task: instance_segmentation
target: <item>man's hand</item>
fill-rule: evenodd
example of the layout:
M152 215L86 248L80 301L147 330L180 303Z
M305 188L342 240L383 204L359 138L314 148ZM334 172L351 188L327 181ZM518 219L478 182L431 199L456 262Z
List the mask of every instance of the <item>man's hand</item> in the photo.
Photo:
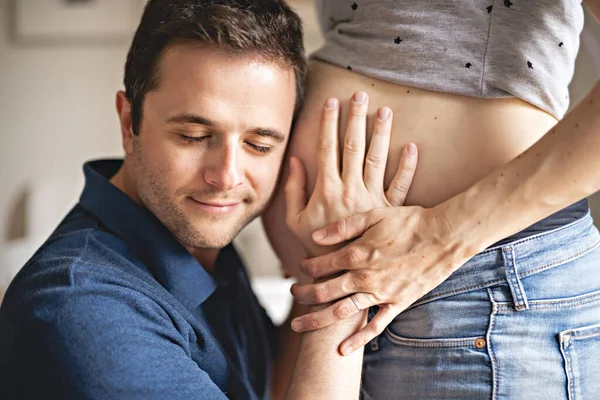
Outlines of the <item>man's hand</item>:
M378 109L372 137L366 158L366 121L368 106L368 98L365 92L356 92L351 102L343 153L341 172L338 139L339 102L335 99L329 99L326 103L322 114L319 144L316 186L307 205L306 194L306 180L304 168L299 159L291 158L290 165L290 176L286 185L286 221L289 228L298 237L310 255L318 255L333 251L340 247L323 247L316 244L311 237L313 232L338 219L373 209L403 204L412 181L417 163L416 147L413 143L404 150L398 170L388 191L384 192L384 177L392 125L392 111L386 107Z
M294 320L307 330L319 329L351 316L368 307L379 305L379 312L365 327L343 343L340 351L346 355L363 346L380 334L393 319L417 300L440 284L480 249L465 247L447 222L442 206L429 209L420 207L395 207L377 209L340 220L314 233L313 238L319 245L330 246L357 238L346 246L332 253L304 261L300 269L314 278L342 274L333 279L312 285L292 286L292 293L298 303L313 304L327 303L338 299L342 299L327 308L305 315ZM348 296L353 296L356 307L350 307Z

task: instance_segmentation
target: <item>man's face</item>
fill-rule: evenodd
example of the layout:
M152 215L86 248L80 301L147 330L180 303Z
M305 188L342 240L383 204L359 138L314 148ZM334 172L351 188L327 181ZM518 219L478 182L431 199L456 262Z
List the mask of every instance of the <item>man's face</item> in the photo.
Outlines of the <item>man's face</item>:
M133 139L133 152L129 155L133 180L140 200L186 247L217 249L229 244L240 230L261 212L275 187L289 135L296 97L294 74L291 69L283 69L273 62L236 56L217 49L188 44L178 44L168 49L163 55L158 72L160 82L157 89L145 94L142 122L139 135Z

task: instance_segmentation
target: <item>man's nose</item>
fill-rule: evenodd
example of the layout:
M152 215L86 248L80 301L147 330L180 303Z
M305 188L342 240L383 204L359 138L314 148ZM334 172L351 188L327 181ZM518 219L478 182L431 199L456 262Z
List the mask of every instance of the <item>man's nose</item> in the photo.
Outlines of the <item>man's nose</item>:
M224 148L220 150L210 165L205 171L205 179L207 183L216 188L222 190L231 190L242 184L243 180L243 174L240 169L240 162L238 150L235 146L224 146Z

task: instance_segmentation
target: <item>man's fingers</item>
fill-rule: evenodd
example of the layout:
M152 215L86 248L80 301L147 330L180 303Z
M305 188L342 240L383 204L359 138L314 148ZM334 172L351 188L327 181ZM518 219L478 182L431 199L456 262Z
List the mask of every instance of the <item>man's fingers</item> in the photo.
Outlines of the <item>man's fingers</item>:
M333 178L339 179L339 157L338 134L339 112L339 101L335 98L329 98L326 102L323 108L321 119L320 133L318 141L317 168L317 183L325 184Z
M290 290L295 300L301 304L308 304L312 305L328 303L346 296L354 291L350 287L351 277L346 272L338 277L323 282L306 285L293 284Z
M414 175L416 171L418 159L418 151L417 146L413 143L408 143L403 149L398 168L394 177L386 193L386 197L392 206L402 206L406 198L413 180Z
M310 331L317 330L326 327L344 319L349 318L367 308L371 305L366 303L366 297L361 293L354 294L354 299L361 305L361 309L358 308L354 300L350 297L345 298L328 307L294 319L292 322L292 329L297 332ZM365 302L364 305L359 302Z
M365 92L359 91L354 94L350 102L348 121L344 141L342 177L343 182L358 182L362 181L363 173L363 164L365 155L366 139L366 132L368 105L368 97Z
M361 235L367 230L378 222L383 218L375 209L367 212L340 219L334 223L330 224L325 227L314 232L312 236L313 240L318 244L324 246L339 244L345 241L353 239Z
M384 178L389 148L393 115L391 109L387 107L383 107L378 110L374 124L373 133L365 161L364 174L364 184L371 194L379 193L383 193Z
M368 324L358 332L343 342L340 346L340 353L345 356L346 356L352 353L356 350L361 349L374 338L380 335L399 313L395 307L389 305L385 305L380 308L378 312Z
M306 175L303 165L299 159L295 157L290 157L290 173L285 188L286 212L286 220L288 221L288 225L297 218L298 214L305 208L307 203L306 196Z

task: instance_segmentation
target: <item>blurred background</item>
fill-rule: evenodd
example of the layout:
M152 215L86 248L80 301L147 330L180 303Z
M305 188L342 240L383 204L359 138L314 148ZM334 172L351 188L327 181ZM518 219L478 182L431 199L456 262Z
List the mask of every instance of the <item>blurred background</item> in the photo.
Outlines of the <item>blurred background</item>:
M0 0L0 301L10 280L77 201L83 186L82 164L89 159L107 157L122 157L119 127L114 105L115 93L122 88L123 67L129 44L144 5L145 0ZM246 261L259 295L280 306L270 312L279 320L290 299L287 292L290 283L280 279L279 264L266 241L259 221L254 221L236 240L236 244ZM600 28L590 15L586 13L586 24L571 90L572 106L581 99L600 75ZM304 20L306 47L309 54L322 43L312 0L292 0L292 4ZM600 222L600 196L591 198L592 211Z

